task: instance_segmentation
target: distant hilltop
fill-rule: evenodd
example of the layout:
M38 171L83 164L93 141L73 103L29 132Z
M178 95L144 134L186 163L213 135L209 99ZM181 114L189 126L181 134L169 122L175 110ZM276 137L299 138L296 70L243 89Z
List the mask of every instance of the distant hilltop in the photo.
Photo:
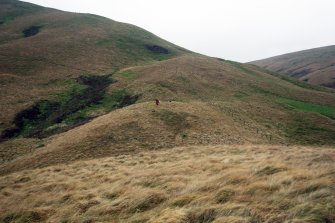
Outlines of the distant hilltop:
M251 63L272 71L287 75L312 84L321 85L326 87L335 88L335 45L330 46L322 47L286 54L256 61L250 62Z

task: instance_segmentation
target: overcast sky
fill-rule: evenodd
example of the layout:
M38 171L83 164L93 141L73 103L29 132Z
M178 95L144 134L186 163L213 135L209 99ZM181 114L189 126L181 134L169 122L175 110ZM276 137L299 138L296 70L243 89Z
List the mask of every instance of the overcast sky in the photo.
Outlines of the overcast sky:
M101 15L119 21L133 24L141 27L169 41L198 53L242 62L246 62L295 51L335 44L335 0L164 0L42 0L26 0L26 1L45 6L73 12L84 12Z

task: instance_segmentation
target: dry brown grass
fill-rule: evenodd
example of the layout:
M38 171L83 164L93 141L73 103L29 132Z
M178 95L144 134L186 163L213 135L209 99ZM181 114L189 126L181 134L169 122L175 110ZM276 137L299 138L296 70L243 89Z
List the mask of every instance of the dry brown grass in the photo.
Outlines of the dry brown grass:
M39 169L23 171L0 177L0 210L2 222L197 222L335 222L335 187L334 165L335 155L334 148L329 148L258 145L218 146L194 146L180 147L152 152L144 152L86 161L75 162L68 165L60 165Z
M43 147L44 145L42 140L35 139L19 138L11 141L3 142L2 141L0 148L0 164L7 162L24 155L29 154L33 152L39 148Z
M303 101L309 101L315 103L334 105L335 98L333 93L315 90L301 87L265 72L252 65L244 64L239 64L227 61L222 61L212 58L202 56L188 55L146 65L126 68L137 76L134 80L128 80L124 78L117 78L121 82L126 82L125 86L135 92L143 94L142 100L146 100L158 97L165 100L185 100L224 101L234 101L236 104L236 97L231 97L238 92L245 92L247 98L257 104L266 99L267 94ZM266 105L270 106L268 100ZM261 88L262 92L258 92ZM234 103L233 107L237 106Z
M298 142L296 132L289 135L288 129L297 128L310 141L300 143L323 143L333 145L334 120L318 113L303 112L278 104L277 100L282 98L332 106L335 102L334 93L304 88L266 73L256 67L197 55L180 56L187 52L134 26L119 23L91 15L75 14L46 9L34 14L19 18L1 26L0 49L7 54L0 54L0 64L4 67L0 72L1 97L0 129L6 128L16 112L39 99L52 97L54 93L64 90L65 81L85 73L110 73L120 68L127 68L113 75L119 81L111 86L109 93L122 89L141 95L140 103L101 116L86 124L57 135L41 140L18 138L0 144L0 222L191 222L334 222L334 164L335 156L333 148L281 146ZM158 62L144 51L143 44L160 44L171 50L176 58ZM21 30L33 24L46 24L39 35L23 39ZM155 98L162 99L162 104L158 107L151 101ZM130 77L121 73L125 71L131 72Z
M144 150L154 150L186 145L231 144L256 143L268 143L269 139L259 134L255 130L251 132L244 129L244 126L236 122L229 117L213 107L205 103L199 102L182 103L180 102L168 102L164 101L158 108L153 102L136 104L125 108L114 111L108 114L95 119L84 125L42 141L45 146L36 150L32 153L23 154L15 159L2 165L0 169L0 174L22 170L29 168L44 167L50 165L69 162L80 159L89 159L114 155L137 153ZM9 148L23 147L14 140L1 144L0 150L8 157L11 153L16 151ZM274 132L272 142L277 142L283 140ZM22 143L26 140L21 139Z
M278 105L275 101L276 97L272 95L304 101L318 102L331 105L335 103L334 94L302 88L259 71L253 67L253 74L247 74L240 71L229 63L210 58L195 56L186 56L147 65L128 68L138 77L132 81L117 74L118 82L109 90L125 88L137 93L142 94L141 103L123 109L117 110L93 120L85 125L62 134L40 141L21 139L7 142L0 145L0 152L3 162L18 158L1 166L0 174L31 168L40 167L82 159L88 159L119 154L128 154L149 149L154 150L164 148L172 148L176 146L191 145L238 144L248 143L259 144L269 143L278 144L296 143L300 137L303 144L308 142L334 144L333 134L335 130L334 120L314 113L301 112ZM293 128L307 130L298 136L293 133L288 136L287 131ZM256 86L272 93L268 96L258 92L250 86ZM151 100L156 96L162 100L162 104L157 108ZM233 95L243 91L247 96L238 98ZM300 123L295 122L302 117L306 118ZM44 145L46 146L37 150L36 148ZM304 139L310 140L305 143Z

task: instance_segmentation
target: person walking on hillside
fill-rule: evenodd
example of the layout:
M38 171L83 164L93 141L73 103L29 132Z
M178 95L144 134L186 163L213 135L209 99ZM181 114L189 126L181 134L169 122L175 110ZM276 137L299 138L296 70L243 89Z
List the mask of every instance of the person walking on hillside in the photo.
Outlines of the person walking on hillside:
M160 103L159 99L155 99L156 106L158 106Z

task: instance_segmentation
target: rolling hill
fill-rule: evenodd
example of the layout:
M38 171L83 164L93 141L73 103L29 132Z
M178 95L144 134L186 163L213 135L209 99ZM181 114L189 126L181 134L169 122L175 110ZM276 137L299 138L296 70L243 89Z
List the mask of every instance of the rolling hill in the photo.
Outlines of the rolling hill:
M0 0L0 78L1 90L0 193L0 222L223 222L334 222L334 196L335 94L333 90L277 74L256 66L197 54L170 43L138 27L94 15L64 12L13 0ZM158 107L153 101L157 98L162 102Z
M320 85L332 88L335 88L335 46L327 46L325 47L317 48L286 54L265 59L251 62L250 63L278 73L285 74L303 81L316 85Z
M89 14L70 13L13 0L0 0L0 7L0 90L2 111L0 115L2 129L8 126L8 122L12 119L14 114L32 104L32 98L36 101L43 98L47 98L65 88L66 80L85 74L108 74L128 66L174 57L189 52L184 49L174 45L138 27L118 22L98 16Z
M231 144L282 144L333 145L335 132L335 97L334 93L315 89L311 86L289 81L267 73L255 66L194 55L195 56L184 56L145 65L135 66L121 70L113 75L114 81L106 90L107 99L104 99L97 104L87 106L75 111L59 123L54 124L41 121L41 125L45 129L40 129L39 120L25 121L22 132L16 137L2 143L3 151L13 151L2 156L5 162L1 167L0 174L24 169L40 167L77 160L133 153L144 150L153 150L186 145ZM123 108L115 109L110 107L115 94L117 95L125 91L140 96L135 104ZM11 150L17 143L21 144L22 136L28 136L27 148L20 147L23 151ZM50 135L31 134L35 129L46 133L59 130ZM162 102L159 107L153 103L153 98L159 98ZM71 124L77 121L82 125L77 127ZM17 153L26 155L18 157ZM36 141L30 139L35 137Z
M2 124L2 167L0 172L6 173L27 168L39 167L81 159L86 159L139 151L145 149L171 148L184 145L233 144L255 143L333 145L335 141L335 95L332 91L273 74L254 66L216 58L211 58L193 53L171 44L135 26L120 23L93 15L63 12L17 1L0 1L4 6L1 28L7 32L2 32L2 50L12 57L5 57L0 63L5 64L1 71L3 79L1 104ZM24 38L24 27L43 27L35 35ZM161 106L155 107L151 101L158 97L162 102ZM97 44L105 38L109 38L109 46ZM29 48L28 54L19 56L21 51ZM44 59L37 61L31 59L37 55ZM21 68L16 64L24 63L29 67ZM61 64L65 66L58 66L53 63ZM67 26L75 21L75 25ZM89 57L85 52L92 53ZM73 66L79 67L74 71Z

